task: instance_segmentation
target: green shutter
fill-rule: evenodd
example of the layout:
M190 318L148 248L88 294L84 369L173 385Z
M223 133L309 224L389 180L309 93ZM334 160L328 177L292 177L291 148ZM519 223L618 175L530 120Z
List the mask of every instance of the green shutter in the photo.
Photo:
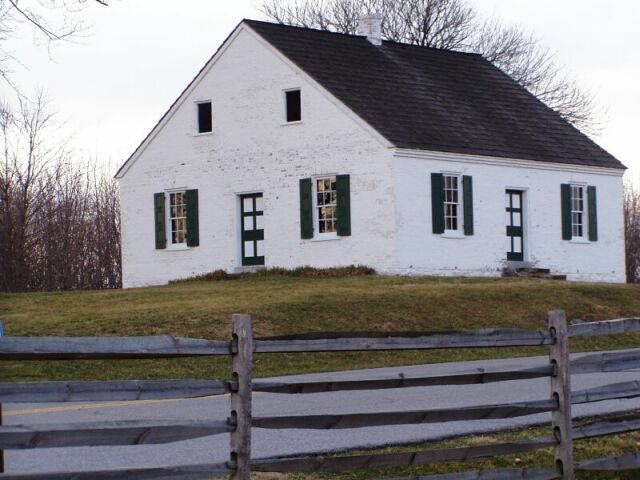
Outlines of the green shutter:
M572 238L571 206L571 186L568 184L561 184L561 197L562 239L565 240L571 240Z
M337 175L336 178L337 204L337 236L350 236L351 234L350 194L350 175Z
M198 189L186 190L186 199L187 245L191 247L199 246L199 228L198 195Z
M597 207L596 186L588 186L587 190L588 202L588 226L589 230L588 233L590 241L598 241L597 218Z
M432 218L433 234L441 234L445 232L444 215L444 181L443 174L437 173L431 173L431 192L432 214Z
M473 215L473 201L472 178L471 176L463 176L463 193L464 235L470 236L474 234Z
M313 238L313 228L312 195L312 180L309 178L300 179L300 216L301 238L305 239L309 239Z
M166 236L165 213L165 193L156 193L154 196L154 208L155 230L155 241L156 249L166 249Z

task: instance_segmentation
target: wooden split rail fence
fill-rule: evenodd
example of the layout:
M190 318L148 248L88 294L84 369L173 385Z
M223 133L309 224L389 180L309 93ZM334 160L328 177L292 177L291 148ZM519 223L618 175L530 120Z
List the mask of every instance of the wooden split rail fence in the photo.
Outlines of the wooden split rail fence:
M393 333L322 333L254 339L249 315L233 314L231 342L171 337L0 337L0 360L140 359L227 355L233 359L230 381L173 380L169 381L92 381L0 383L0 480L203 479L230 476L236 480L248 480L251 472L340 472L358 469L377 469L415 466L516 454L554 447L555 465L545 468L474 471L411 478L429 480L462 480L573 479L575 470L601 471L640 468L640 453L576 463L573 458L573 441L640 430L640 416L618 421L602 421L578 428L572 426L571 405L614 399L640 397L640 382L635 381L571 392L571 373L615 372L640 368L640 349L588 354L571 362L569 356L569 338L640 332L640 317L567 326L564 311L551 311L546 330L490 329L452 333L415 332ZM438 423L451 421L512 418L551 411L553 436L489 445L381 454L334 455L327 452L291 457L251 459L251 428L278 429L341 429L377 426ZM410 376L293 382L253 381L253 353L275 353L509 347L544 345L549 347L549 364L519 369L478 370L435 376ZM515 403L409 411L320 415L257 417L252 415L252 392L291 394L451 385L466 385L549 377L550 399ZM226 463L79 472L4 473L3 450L61 447L161 444L225 433L230 434L230 459ZM200 420L194 421L151 420L35 425L2 425L2 403L118 401L200 397L230 393L231 412L227 421Z

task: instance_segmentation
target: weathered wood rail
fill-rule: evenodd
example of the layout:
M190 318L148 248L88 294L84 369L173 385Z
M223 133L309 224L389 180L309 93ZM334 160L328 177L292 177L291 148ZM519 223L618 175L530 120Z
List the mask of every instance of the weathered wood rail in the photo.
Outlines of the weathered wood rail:
M598 471L640 468L640 453L577 463L573 462L573 441L640 430L640 417L618 422L601 422L572 429L571 405L640 396L640 380L571 392L571 373L616 372L640 368L640 349L584 355L571 362L569 358L569 340L573 338L640 332L640 317L567 325L563 311L549 313L548 328L544 330L492 329L458 332L418 332L384 333L367 332L319 333L254 339L250 316L237 314L232 317L232 337L230 341L196 339L167 336L139 337L0 337L0 360L142 359L214 356L224 355L232 358L232 369L229 381L175 380L134 381L79 381L0 383L0 480L87 479L207 479L230 475L236 480L248 480L251 471L272 472L340 472L357 469L377 469L415 466L516 454L551 447L555 449L556 464L549 468L526 468L460 472L454 474L411 477L432 480L459 480L572 479L576 470ZM551 437L479 446L382 454L330 455L325 452L285 458L251 459L251 431L252 427L278 429L339 429L486 419L510 418L551 411L553 432ZM511 347L515 346L549 346L548 364L525 368L479 369L434 376L386 376L378 378L292 382L252 380L253 354L261 353L327 352ZM297 394L358 390L394 389L446 385L468 385L549 377L549 400L428 410L295 416L253 417L251 407L252 393ZM88 446L161 444L226 433L230 435L230 458L227 463L158 468L137 468L102 471L28 474L6 473L2 450ZM117 401L202 397L229 393L231 400L231 411L227 421L180 421L158 420L103 422L56 425L2 425L2 403Z

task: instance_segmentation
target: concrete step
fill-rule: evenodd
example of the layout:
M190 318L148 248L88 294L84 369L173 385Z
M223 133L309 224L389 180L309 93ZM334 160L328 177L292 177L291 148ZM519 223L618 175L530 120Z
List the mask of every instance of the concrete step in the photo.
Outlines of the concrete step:
M520 267L516 269L505 267L502 273L502 277L507 278L525 278L536 279L551 280L562 281L566 280L566 275L558 274L552 274L549 268L544 268Z
M519 273L542 274L550 274L550 269L544 268L524 267L520 267L522 268L516 268L516 272Z

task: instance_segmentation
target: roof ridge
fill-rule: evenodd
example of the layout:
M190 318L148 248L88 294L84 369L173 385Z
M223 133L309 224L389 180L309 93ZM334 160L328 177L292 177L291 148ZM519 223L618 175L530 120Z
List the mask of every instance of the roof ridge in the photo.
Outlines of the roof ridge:
M312 32L352 38L366 39L366 36L362 35L334 31L317 28L307 27L277 22L244 18L240 23L246 23L250 25L251 23L271 26ZM414 44L385 39L382 39L383 44L394 45L413 48L436 51L447 53L471 56L483 57L483 55L479 53L428 46Z

